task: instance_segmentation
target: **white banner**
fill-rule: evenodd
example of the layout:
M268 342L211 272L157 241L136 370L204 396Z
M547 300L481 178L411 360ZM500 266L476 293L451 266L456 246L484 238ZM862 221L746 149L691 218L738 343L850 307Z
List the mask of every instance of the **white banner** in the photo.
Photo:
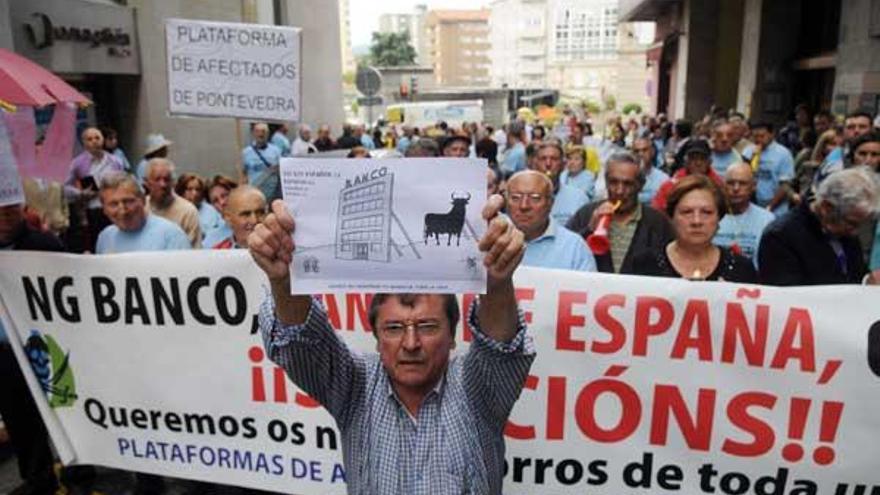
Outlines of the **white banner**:
M612 495L674 491L689 494L871 494L880 492L880 413L880 310L877 289L847 286L788 289L555 271L523 268L516 276L517 293L539 353L506 430L507 460L504 493L535 493ZM1 253L2 322L21 360L28 353L38 373L26 369L55 440L77 462L294 493L345 493L339 438L330 416L283 378L282 372L267 360L253 323L265 291L265 282L245 251L215 251L96 256ZM366 353L376 349L372 334L365 330L369 297L363 294L324 295L330 320L347 342ZM470 339L469 328L458 328L459 353Z
M166 19L166 48L168 83L169 113L174 114L232 117L282 121L298 121L300 117L301 67L300 63L301 47L299 28L266 25L216 22L179 19Z

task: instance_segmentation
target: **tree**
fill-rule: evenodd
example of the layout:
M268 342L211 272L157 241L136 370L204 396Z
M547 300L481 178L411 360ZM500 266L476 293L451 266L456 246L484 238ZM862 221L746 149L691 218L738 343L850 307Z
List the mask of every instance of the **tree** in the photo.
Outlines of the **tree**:
M622 113L626 115L631 114L638 114L642 113L642 108L640 104L636 103L628 103L623 106Z
M408 32L394 33L384 33L374 32L372 35L372 40L370 48L370 61L372 65L379 66L393 66L410 65L415 63L416 52L410 43L410 36Z
M584 110L590 114L597 114L601 112L601 108L599 104L594 101L590 100L584 100L582 105Z
M603 101L604 105L606 111L612 111L616 109L617 102L614 95L609 94L605 96Z

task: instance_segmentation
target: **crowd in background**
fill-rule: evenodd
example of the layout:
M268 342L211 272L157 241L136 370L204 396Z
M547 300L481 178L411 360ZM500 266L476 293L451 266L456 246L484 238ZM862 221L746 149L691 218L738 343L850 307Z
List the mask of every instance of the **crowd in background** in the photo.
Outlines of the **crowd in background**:
M474 157L486 160L486 194L503 194L506 214L525 235L527 247L523 265L561 269L778 285L782 286L880 282L880 230L876 219L880 206L880 120L865 111L839 116L797 105L790 122L778 129L769 122L748 121L744 115L717 107L699 121L669 120L663 115L617 116L596 124L590 116L567 111L553 123L514 121L499 127L474 122L452 127L441 121L425 129L379 122L375 127L345 124L341 135L333 136L329 126L300 125L293 132L286 125L252 124L250 141L241 151L237 176L202 177L174 164L174 144L158 133L147 136L142 156L127 155L119 148L115 130L91 127L81 133L83 152L72 160L67 183L53 187L26 180L27 204L0 207L0 247L99 254L154 250L246 248L250 231L262 220L271 201L280 197L279 160L288 156L338 157L392 159L400 157ZM55 483L46 433L35 411L16 403L15 412L4 406L0 414L26 447L17 450L22 477L35 486ZM138 474L138 484L143 493L156 493L163 480ZM4 351L0 365L16 367ZM21 400L32 402L25 388Z
M649 259L686 278L725 278L713 270L730 260L750 259L753 270L743 281L780 285L836 283L872 281L871 271L880 268L876 189L862 179L879 177L880 140L872 114L860 112L841 117L797 105L790 122L778 129L768 122L750 122L741 114L716 107L700 121L670 120L663 115L615 116L602 123L603 132L595 134L593 118L566 111L552 123L516 120L499 128L475 122L452 126L443 122L424 128L378 122L374 127L344 124L341 135L333 136L327 124L313 129L304 123L292 131L286 125L252 124L250 141L241 151L237 176L203 177L174 165L174 144L159 134L149 134L141 157L125 156L112 129L87 128L81 135L84 151L71 162L69 178L53 202L47 189L28 195L28 204L21 212L31 229L55 234L70 252L105 253L152 249L201 249L246 247L248 233L261 219L271 201L280 197L279 162L285 156L398 158L403 157L475 157L487 160L487 192L505 194L507 212L523 232L531 233L528 265L646 274L657 270L632 261ZM799 217L814 227L817 242L828 245L819 259L838 265L840 273L818 277L811 269L817 255L799 261L804 277L783 277L774 266L790 266L776 235L786 222ZM605 218L600 234L608 239L608 253L569 243L563 255L554 250L558 239L572 232L583 241L593 234ZM715 208L707 219L676 213L683 200L687 211L695 197ZM860 198L835 196L843 179L847 194L862 190ZM846 170L855 170L823 187L826 180ZM834 224L846 221L858 227L839 231ZM145 227L156 236L138 233Z

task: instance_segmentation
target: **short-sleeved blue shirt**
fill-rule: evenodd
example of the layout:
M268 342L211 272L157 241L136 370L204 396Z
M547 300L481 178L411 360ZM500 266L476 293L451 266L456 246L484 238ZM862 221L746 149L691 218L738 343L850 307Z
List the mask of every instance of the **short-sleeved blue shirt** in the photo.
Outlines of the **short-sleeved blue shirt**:
M741 157L734 151L732 150L726 153L719 153L713 152L711 157L712 163L711 162L712 167L719 176L723 177L730 166L742 160Z
M526 251L522 262L523 266L563 269L591 272L597 271L595 259L587 247L585 242L581 237L570 230L558 224L551 218L547 228L541 236L527 242Z
M761 153L756 178L756 201L759 206L766 207L775 195L780 183L790 181L794 178L794 160L789 150L773 140ZM788 201L784 201L772 212L778 216L789 210ZM743 154L745 159L750 160L754 152L754 147L750 147Z
M740 247L742 255L753 260L756 269L758 265L758 248L764 228L775 219L774 215L765 209L754 204L750 204L746 211L739 215L729 214L725 215L720 222L718 230L713 240L714 245L725 247L731 247L734 243Z
M242 150L242 163L249 183L253 183L269 166L275 166L280 163L281 151L278 147L268 142L265 147L258 151L265 161L261 159L253 145L249 145Z
M147 214L146 220L143 227L137 231L122 231L115 225L111 225L102 230L97 239L96 254L108 254L145 251L180 250L186 250L191 249L191 244L189 239L182 229L175 223L153 214Z
M581 190L573 186L560 184L559 188L555 195L553 205L551 211L551 217L560 225L566 225L568 221L577 211L581 207L589 202L590 198Z
M662 184L669 180L668 174L656 168L652 168L646 176L646 181L642 189L638 195L639 202L646 205L650 205L656 195Z

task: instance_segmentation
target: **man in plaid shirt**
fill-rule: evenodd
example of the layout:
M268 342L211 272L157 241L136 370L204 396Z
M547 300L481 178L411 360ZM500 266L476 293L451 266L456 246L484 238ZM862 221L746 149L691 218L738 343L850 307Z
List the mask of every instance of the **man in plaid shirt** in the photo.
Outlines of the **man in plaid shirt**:
M285 370L294 382L322 404L336 420L343 437L343 455L349 494L501 494L504 465L503 429L536 354L515 300L512 276L525 251L523 234L499 213L504 199L492 195L482 215L490 224L479 244L488 274L487 294L479 299L467 314L475 337L467 353L451 358L459 309L454 295L377 294L370 307L370 322L377 340L378 355L361 355L350 350L334 332L318 299L290 295L289 265L292 261L294 220L281 201L274 201L271 212L249 237L249 249L257 264L268 274L273 296L264 301L259 321L268 355Z

